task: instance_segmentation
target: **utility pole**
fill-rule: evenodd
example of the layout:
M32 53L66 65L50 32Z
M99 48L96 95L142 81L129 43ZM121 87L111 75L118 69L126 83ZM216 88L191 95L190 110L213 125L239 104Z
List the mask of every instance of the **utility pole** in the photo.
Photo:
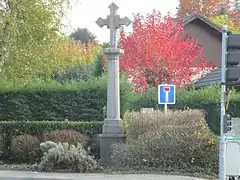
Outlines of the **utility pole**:
M226 88L229 87L235 87L240 85L240 34L233 34L227 31L227 27L224 27L222 33L222 55L221 76L221 128L220 135L219 156L219 179L221 180L225 180L226 178L226 150L225 133L226 133L231 130L231 116L226 114L225 106L226 94Z
M221 70L221 109L220 128L220 135L219 154L219 180L226 180L226 166L225 168L226 162L226 158L225 160L226 152L226 145L225 141L224 124L225 108L225 104L226 86L226 63L227 37L227 28L225 27L223 28L222 37L222 51Z

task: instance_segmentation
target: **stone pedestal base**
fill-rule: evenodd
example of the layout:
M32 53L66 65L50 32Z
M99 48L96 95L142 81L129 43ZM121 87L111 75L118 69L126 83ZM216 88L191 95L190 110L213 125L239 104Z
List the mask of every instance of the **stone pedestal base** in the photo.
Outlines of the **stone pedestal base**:
M103 165L107 165L106 166L111 164L111 151L112 153L111 145L119 143L124 142L125 137L123 136L125 135L117 134L101 134L97 137L99 137L100 143L100 160Z
M114 134L113 135L117 134L117 135L121 134L120 135L124 133L123 126L123 120L121 119L108 119L108 118L104 120L103 130L102 133L105 134L112 134L110 135Z

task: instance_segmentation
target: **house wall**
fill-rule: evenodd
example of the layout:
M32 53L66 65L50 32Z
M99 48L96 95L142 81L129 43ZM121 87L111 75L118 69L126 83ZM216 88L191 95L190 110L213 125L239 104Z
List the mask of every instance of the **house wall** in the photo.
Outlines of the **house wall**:
M212 62L216 65L219 66L221 63L221 34L204 23L199 20L195 20L185 25L184 29L186 34L191 36L197 39L199 43L203 46L203 52L207 62Z

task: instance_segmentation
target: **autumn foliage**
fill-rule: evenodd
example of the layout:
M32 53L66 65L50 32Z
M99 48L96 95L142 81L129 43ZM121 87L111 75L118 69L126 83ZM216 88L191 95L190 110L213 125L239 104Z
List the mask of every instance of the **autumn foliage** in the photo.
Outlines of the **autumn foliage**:
M204 69L207 65L205 60L202 55L202 49L199 43L191 37L184 37L183 23L174 21L170 16L162 17L160 12L153 11L152 14L145 17L138 15L135 16L133 24L133 34L128 35L122 29L120 36L119 46L124 50L124 54L120 58L120 71L126 71L131 78L133 83L136 85L139 90L143 90L149 87L155 87L159 84L166 83L172 83L179 87L182 87L192 83L192 77Z
M177 17L183 16L187 15L185 14L197 13L207 18L215 23L221 27L224 25L228 25L229 28L235 32L239 32L239 27L240 9L239 5L237 5L238 0L235 0L235 6L232 0L225 0L223 5L221 0L180 0L177 15L179 16Z
M208 17L219 15L221 6L222 0L180 0L179 2L178 15L185 15L188 13L197 13L203 16ZM230 2L230 0L227 0L225 2L225 6L227 12L231 7Z
M78 64L84 65L92 63L95 59L96 61L97 56L102 50L101 46L99 44L95 43L83 43L76 41L67 40L60 43L56 44L56 52L63 58L71 60L69 61L62 61L62 67L67 67Z
M226 15L221 15L219 16L215 16L210 18L210 19L212 22L220 27L227 26L228 30L229 30L233 33L238 33L240 32L240 28L239 25L237 25L233 18L230 17L232 16Z
M29 81L29 80L37 78L51 78L53 74L62 70L66 68L73 67L79 65L84 65L92 63L102 51L100 45L92 43L84 44L68 40L60 40L53 43L46 44L45 46L36 46L38 47L30 46L25 45L25 46L21 53L17 53L20 58L13 58L8 64L4 64L2 77L3 76L10 80L20 81L20 79ZM36 61L35 57L39 59Z

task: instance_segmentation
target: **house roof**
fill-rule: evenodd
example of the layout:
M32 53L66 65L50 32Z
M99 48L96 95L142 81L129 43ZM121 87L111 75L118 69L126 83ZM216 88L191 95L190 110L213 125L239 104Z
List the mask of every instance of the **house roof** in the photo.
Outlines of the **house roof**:
M200 20L201 21L207 25L220 33L222 33L222 27L221 27L216 24L212 22L206 18L197 13L193 13L185 15L175 18L183 21L184 25L186 25L196 20Z
M217 67L216 69L207 74L202 76L199 80L194 83L194 86L197 88L199 88L207 86L216 85L221 83L221 67ZM178 18L183 21L184 25L186 25L196 20L200 20L201 21L218 32L218 33L222 34L222 28L204 17L196 13L193 13L179 17Z
M205 87L206 86L217 85L221 83L221 67L217 67L217 68L206 75L202 77L196 82L195 82L194 86L197 88Z
M222 28L209 20L202 16L196 13L191 13L193 14L187 15L184 17L183 18L184 25L188 24L194 21L194 20L198 20L196 19L200 20L214 29L220 32L222 32Z

